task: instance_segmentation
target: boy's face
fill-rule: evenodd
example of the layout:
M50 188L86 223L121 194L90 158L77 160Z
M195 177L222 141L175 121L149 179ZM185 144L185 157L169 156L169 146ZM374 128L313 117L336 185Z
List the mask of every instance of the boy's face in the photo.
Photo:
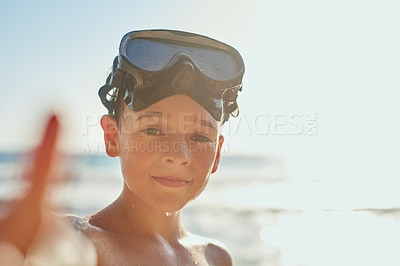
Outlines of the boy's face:
M134 112L125 106L121 116L119 128L111 117L102 117L102 125L105 132L105 137L107 152L110 156L120 156L121 168L125 183L132 193L133 197L156 209L167 212L173 212L181 209L186 203L199 195L207 184L210 173L215 171L219 162L220 150L224 139L220 134L220 122L216 121L202 106L186 95L179 94L168 97L139 112Z

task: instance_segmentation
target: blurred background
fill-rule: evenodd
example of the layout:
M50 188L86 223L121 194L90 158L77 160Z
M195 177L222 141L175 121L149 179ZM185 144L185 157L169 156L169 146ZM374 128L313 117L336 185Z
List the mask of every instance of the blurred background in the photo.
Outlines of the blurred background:
M400 3L394 0L370 1L353 0L323 1L210 1L44 1L0 1L0 69L2 102L0 108L2 125L0 132L0 201L15 197L24 154L34 148L38 141L49 113L56 112L62 120L63 130L60 147L65 155L63 170L69 183L60 189L58 196L66 211L81 215L86 215L103 207L117 197L122 187L118 160L106 157L99 120L106 111L97 96L97 89L103 85L123 35L132 30L156 28L176 29L207 35L232 45L242 54L246 65L243 91L239 97L240 115L226 124L224 129L225 141L221 165L204 193L184 210L184 225L195 233L216 238L225 243L231 251L236 265L400 265L400 180L399 157L400 143L397 138L400 134L398 119L400 112L396 90L400 88L400 37L398 30L400 23Z

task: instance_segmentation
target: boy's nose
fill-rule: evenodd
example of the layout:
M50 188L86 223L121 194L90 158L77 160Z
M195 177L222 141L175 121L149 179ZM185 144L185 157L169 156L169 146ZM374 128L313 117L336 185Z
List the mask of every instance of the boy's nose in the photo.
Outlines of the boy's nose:
M170 145L169 149L165 152L164 156L164 160L168 163L172 163L180 166L183 165L190 165L191 163L191 156L189 147L187 142L183 141L175 141L170 143Z

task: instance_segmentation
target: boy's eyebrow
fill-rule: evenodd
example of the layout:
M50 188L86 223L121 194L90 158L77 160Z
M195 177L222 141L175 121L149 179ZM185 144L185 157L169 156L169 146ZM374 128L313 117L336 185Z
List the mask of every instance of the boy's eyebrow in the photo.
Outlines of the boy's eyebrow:
M217 128L215 124L216 123L213 123L209 120L202 120L200 121L201 125L210 127L211 128L216 130L217 132Z
M145 113L139 116L136 120L137 121L141 119L143 119L149 117L154 117L154 116L158 117L163 116L163 113L159 112L152 112L148 113ZM211 121L207 119L208 120L202 120L204 119L200 120L200 124L203 126L206 126L211 128L217 131L217 126Z
M137 121L141 119L145 119L143 118L158 116L156 117L162 116L162 113L160 112L152 112L150 113L145 113L139 116L136 120Z

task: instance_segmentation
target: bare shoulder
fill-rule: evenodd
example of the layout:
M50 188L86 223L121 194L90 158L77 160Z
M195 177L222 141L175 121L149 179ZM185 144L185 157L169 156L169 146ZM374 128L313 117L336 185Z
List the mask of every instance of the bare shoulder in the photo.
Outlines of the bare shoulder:
M207 260L211 262L215 265L232 265L232 258L230 253L226 246L222 243L218 241L213 239L209 239L209 241L206 246L205 249L205 255Z
M202 247L204 251L205 258L209 265L224 266L229 266L233 264L231 254L228 248L221 242L217 240L210 238L202 237L189 233L188 237L192 245L198 245Z
M104 242L105 239L105 235L102 229L93 225L89 223L89 219L85 217L85 218L80 217L75 215L67 214L63 214L65 215L60 215L59 217L68 223L77 231L83 234L93 242L96 246L97 248L97 242Z
M78 232L83 234L87 238L91 241L95 248L97 256L98 265L119 265L113 261L110 261L110 258L114 258L113 253L114 250L113 245L108 236L106 232L102 229L98 227L93 225L89 222L91 216L83 218L73 215L63 215L61 218L68 223Z
M93 230L92 226L83 218L75 215L69 214L64 214L57 216L60 218L64 221L68 223L75 229L80 232L85 233L89 232L89 231Z

